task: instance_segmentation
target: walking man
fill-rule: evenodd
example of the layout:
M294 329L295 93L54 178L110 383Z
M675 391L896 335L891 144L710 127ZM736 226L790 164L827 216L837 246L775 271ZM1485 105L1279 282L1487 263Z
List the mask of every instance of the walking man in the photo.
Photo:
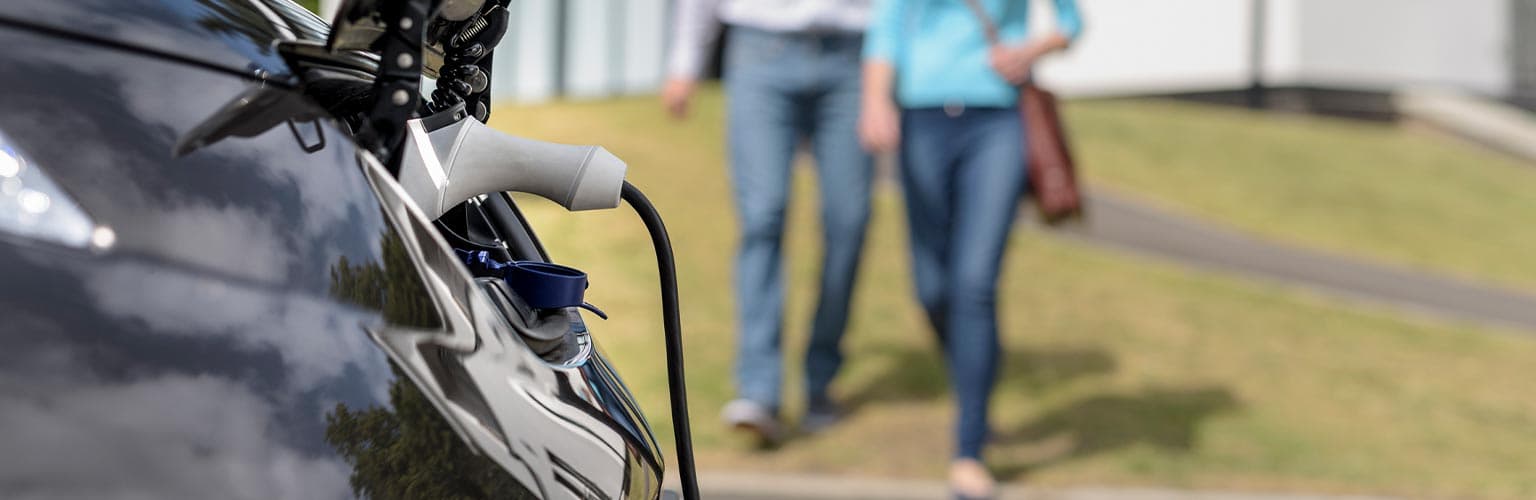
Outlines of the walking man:
M727 425L754 433L764 442L773 442L781 436L780 419L784 288L781 246L794 154L802 140L808 143L818 171L824 247L818 300L805 361L807 412L800 421L801 432L816 432L834 423L839 415L827 391L842 362L840 341L848 321L849 306L868 219L872 163L858 142L857 127L860 105L860 63L862 32L868 20L869 0L682 0L678 1L663 105L675 117L684 118L712 42L723 24L730 27L723 68L728 118L729 167L740 227L735 279L739 331L736 364L737 397L722 410Z

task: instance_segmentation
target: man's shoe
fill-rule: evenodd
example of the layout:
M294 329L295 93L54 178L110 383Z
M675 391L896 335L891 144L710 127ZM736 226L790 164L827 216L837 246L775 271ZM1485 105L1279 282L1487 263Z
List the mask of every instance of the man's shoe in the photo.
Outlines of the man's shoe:
M805 413L800 422L800 432L807 435L812 435L820 433L838 424L844 416L844 411L840 406L830 400L811 401Z
M767 447L777 443L780 436L780 427L776 413L772 408L757 402L745 399L737 399L728 403L722 410L722 417L726 424L735 429L752 434L756 439L759 446Z

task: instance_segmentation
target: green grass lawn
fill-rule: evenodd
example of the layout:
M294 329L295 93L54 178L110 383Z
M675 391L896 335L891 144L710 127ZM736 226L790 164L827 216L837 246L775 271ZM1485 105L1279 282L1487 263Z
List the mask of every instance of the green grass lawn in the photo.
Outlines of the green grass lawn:
M1166 102L1100 101L1074 103L1066 110L1088 178L1105 187L1134 193L1179 211L1206 217L1268 238L1536 291L1536 167L1427 131L1389 125L1300 116L1279 116L1231 109Z
M1022 230L1011 246L1001 302L1007 358L994 409L999 439L989 458L1002 478L1042 485L1130 485L1515 498L1536 497L1536 400L1528 386L1536 374L1536 340L1508 332L1403 317L1392 311L1350 306L1301 291L1198 272ZM652 98L500 108L492 123L503 129L546 140L602 144L630 162L630 179L647 191L667 218L678 255L695 438L704 470L773 470L941 478L949 448L950 402L940 359L911 296L899 197L888 185L879 193L848 344L849 362L836 390L857 408L847 423L822 436L794 440L774 452L753 452L719 426L716 411L731 395L730 367L734 343L730 281L735 222L724 173L720 97L709 92L689 123L668 122ZM594 325L597 337L646 408L659 438L671 448L654 264L646 234L629 210L568 214L549 203L529 200L523 205L556 260L585 269L593 276L588 298L614 318ZM1322 148L1353 150L1352 135L1364 143L1394 143L1393 132L1286 118L1245 119L1227 112L1162 103L1108 102L1073 105L1070 111L1094 179L1128 190L1164 181L1142 180L1128 159L1142 154L1170 164L1199 159L1191 150L1159 144L1154 137L1192 141L1185 128L1250 137L1250 150L1229 142L1215 144L1217 160L1246 165L1269 160L1268 138L1297 147L1315 132ZM812 178L803 169L789 225L789 388L798 389L797 363L812 306L818 247ZM1475 197L1493 207L1514 207L1525 194L1514 191L1523 173L1501 164L1444 172L1443 189L1470 189L1450 175L1477 178ZM1342 236L1346 225L1320 217L1333 195L1302 195L1296 181L1280 180L1282 194L1252 194L1253 199L1303 197L1310 223L1283 223L1285 211L1258 228L1331 227ZM1375 225L1410 228L1426 222L1414 212L1377 211ZM1219 193L1189 200L1220 200L1240 189L1210 181L1197 189ZM1402 140L1403 146L1454 152L1456 147ZM1117 142L1112 152L1088 152L1106 141ZM1430 205L1450 196L1422 194ZM1459 213L1485 210L1467 201ZM1423 165L1402 171L1435 172Z

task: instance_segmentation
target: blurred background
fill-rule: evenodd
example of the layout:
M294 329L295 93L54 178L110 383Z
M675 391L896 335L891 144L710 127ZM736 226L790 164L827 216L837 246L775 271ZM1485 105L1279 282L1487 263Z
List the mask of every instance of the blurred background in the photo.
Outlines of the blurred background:
M1080 7L1093 26L1069 54L1051 61L1040 70L1042 82L1061 94L1079 96L1112 96L1232 91L1258 85L1289 90L1384 92L1422 86L1442 86L1526 102L1536 101L1536 35L1527 28L1536 22L1536 4L1527 0L1345 0L1079 0ZM498 77L496 89L503 102L541 102L557 97L587 98L652 93L660 84L673 2L668 0L518 0L512 4L512 26L497 58ZM308 0L324 14L340 0ZM1034 16L1044 28L1050 16Z
M1000 298L1006 359L993 410L999 437L988 458L1001 479L1042 487L1121 486L1472 498L1536 498L1536 167L1536 0L1079 0L1088 30L1068 52L1042 63L1040 81L1067 98L1062 112L1091 198L1087 222L1061 229L1028 224L1013 235ZM943 366L911 290L899 187L887 174L880 182L847 344L848 363L834 390L854 408L846 425L763 452L732 440L715 415L730 395L734 303L730 291L736 222L727 185L721 93L708 87L686 123L668 120L657 99L673 1L661 0L515 0L511 30L495 61L493 125L516 134L554 141L603 145L630 163L630 179L652 196L669 224L678 253L695 436L704 472L811 473L858 477L943 478L951 410ZM646 410L662 443L671 441L653 264L646 235L628 212L570 214L542 200L523 199L524 208L556 260L590 272L589 299L613 317L595 329ZM786 245L789 275L786 388L799 388L797 362L812 309L820 240L812 169L799 168Z

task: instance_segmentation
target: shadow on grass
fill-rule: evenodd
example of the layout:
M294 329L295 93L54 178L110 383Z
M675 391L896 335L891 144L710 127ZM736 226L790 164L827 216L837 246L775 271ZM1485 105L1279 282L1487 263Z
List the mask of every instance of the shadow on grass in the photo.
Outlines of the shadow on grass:
M1000 452L991 465L1000 479L1012 480L1057 464L1139 445L1151 446L1160 452L1187 453L1198 445L1199 427L1211 417L1240 409L1241 404L1226 388L1211 386L1196 387L1149 387L1136 392L1098 392L1051 410L1017 426L997 429L993 448ZM945 366L937 345L929 349L906 346L884 346L858 353L880 368L845 394L849 413L884 402L916 401L942 397L950 390ZM1058 348L1012 348L1004 355L998 391L1020 391L1032 395L1044 394L1078 380L1113 373L1118 364L1110 352L1096 347L1066 347Z
M949 390L948 377L939 349L936 345L930 349L889 346L856 354L872 360L881 367L867 382L848 391L845 400L848 411L853 412L868 404L884 401L908 401L930 399L942 396ZM1115 359L1106 351L1096 348L1013 348L1003 356L998 388L1023 388L1030 392L1039 392L1084 377L1112 373L1116 367Z
M1182 453L1192 451L1198 444L1198 428L1207 418L1240 408L1240 403L1227 389L1212 387L1197 388L1149 388L1135 394L1104 394L1087 397L1045 414L1021 427L1001 432L996 443L999 448L1014 448L1002 454L1010 456L993 464L1000 479L1017 479L1032 472L1065 462L1138 445L1148 445L1161 452ZM1039 448L1031 453L1017 453L1018 448Z

